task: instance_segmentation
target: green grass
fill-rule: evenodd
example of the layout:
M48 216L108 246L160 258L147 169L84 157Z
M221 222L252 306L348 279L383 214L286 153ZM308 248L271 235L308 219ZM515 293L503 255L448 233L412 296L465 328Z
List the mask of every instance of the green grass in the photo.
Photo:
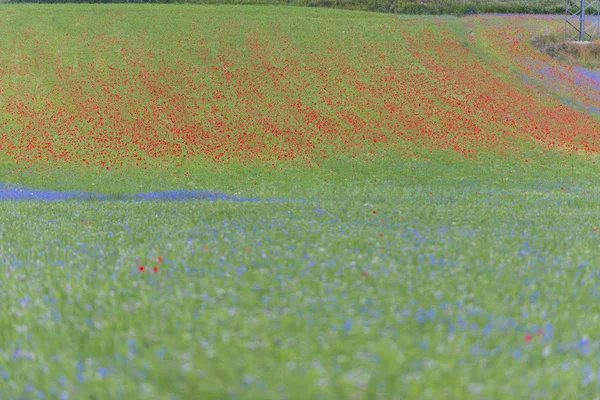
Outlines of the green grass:
M2 368L10 372L1 389L5 398L23 393L23 384L30 383L49 396L53 389L70 393L72 398L197 398L227 398L232 391L244 399L307 398L440 398L508 398L534 392L546 398L589 398L598 393L596 384L582 385L585 363L596 369L597 291L595 262L598 258L598 186L582 183L576 188L541 187L501 189L474 184L468 187L419 189L376 190L369 204L349 197L305 203L245 204L222 202L162 203L38 203L0 203L0 225L4 266L1 295L4 354ZM10 359L15 347L34 354L36 360ZM587 355L577 343L584 334L590 335ZM160 267L159 273L137 271L137 264ZM86 363L81 383L77 378L77 360ZM98 377L98 368L112 368L104 378ZM129 339L135 340L135 354L128 354ZM530 344L523 341L529 332L535 334ZM353 321L347 333L342 326L347 320ZM546 329L543 336L535 336L536 329ZM70 382L62 386L61 375ZM28 295L27 305L18 305Z
M80 123L83 136L98 133L85 125L71 97L52 90L58 73L70 66L76 71L62 83L91 89L92 77L125 94L128 87L110 83L109 63L135 82L140 72L129 64L138 56L151 77L161 72L156 66L199 65L209 72L192 76L206 86L197 97L178 86L191 103L215 88L219 53L236 69L248 68L254 85L265 97L250 103L273 120L299 124L316 140L353 136L349 127L328 135L306 123L286 119L294 110L285 107L287 96L301 98L323 115L333 116L345 107L367 119L379 110L378 97L426 119L435 119L427 112L464 117L483 133L477 141L462 140L478 152L465 154L430 143L398 139L407 149L361 142L354 148L335 147L332 139L299 159L259 160L216 162L208 154L188 159L143 157L138 168L127 153L110 168L53 160L22 161L32 150L10 153L0 147L0 181L44 188L92 190L115 194L178 188L216 190L248 196L285 198L278 202L75 202L0 202L0 398L121 399L521 399L592 399L599 395L598 285L600 252L600 183L597 151L572 151L543 143L549 137L563 144L585 140L596 150L598 114L592 114L582 130L567 118L586 116L560 108L559 99L567 94L589 99L591 89L567 86L551 90L521 63L523 54L557 69L560 64L541 55L525 40L521 46L497 43L522 31L502 19L414 18L332 10L248 7L24 6L1 6L0 79L0 145L50 129L59 148L60 129ZM269 86L266 66L305 65L302 74L290 67L290 84L279 90ZM387 116L370 118L389 139L412 130ZM117 104L124 113L158 100L142 90ZM252 64L247 33L260 32L263 64ZM230 111L232 119L245 119L245 96L218 103ZM354 72L373 92L358 93L347 80L335 81L341 71ZM101 160L102 144L80 145L73 139L72 147ZM46 127L62 107L75 112L76 123L67 119ZM500 132L506 135L505 147L477 145ZM423 73L422 87L404 86L412 69ZM33 110L21 115L6 104L20 98ZM213 58L194 55L202 36ZM513 114L516 128L492 118L504 112ZM392 89L407 94L430 94L421 104L413 97L393 96ZM318 91L344 102L344 106L327 106ZM104 98L101 89L82 97L81 104ZM542 124L549 130L538 140L529 131ZM167 87L183 76L173 72L162 79ZM88 74L87 63L99 64L97 75ZM252 126L266 139L270 133L258 123ZM355 28L354 41L343 36L350 25ZM120 47L134 53L131 59L119 57ZM298 89L302 78L310 82L305 92ZM202 35L183 36L190 27ZM519 75L530 76L535 84L526 84ZM384 79L395 73L397 78L386 86ZM329 58L330 46L341 50ZM44 107L47 95L56 102ZM52 64L60 52L62 63Z

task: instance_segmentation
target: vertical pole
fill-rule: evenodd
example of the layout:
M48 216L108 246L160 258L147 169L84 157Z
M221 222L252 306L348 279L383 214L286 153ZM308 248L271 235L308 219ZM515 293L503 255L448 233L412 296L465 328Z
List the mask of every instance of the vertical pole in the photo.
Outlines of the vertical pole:
M585 39L585 0L581 0L580 17L580 40L582 43Z
M572 0L567 0L566 2L565 17L565 21L564 36L566 41L569 37L567 31L568 33L568 29L567 27L569 24L569 20L570 10L572 6Z

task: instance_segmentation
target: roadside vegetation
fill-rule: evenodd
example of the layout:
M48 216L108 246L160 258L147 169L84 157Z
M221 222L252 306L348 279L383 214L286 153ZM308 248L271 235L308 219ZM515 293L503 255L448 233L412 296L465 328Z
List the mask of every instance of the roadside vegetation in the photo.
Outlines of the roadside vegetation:
M596 40L591 42L579 43L565 40L563 30L556 32L546 32L535 36L532 41L535 47L547 54L565 63L569 64L580 65L589 69L600 69L600 40Z

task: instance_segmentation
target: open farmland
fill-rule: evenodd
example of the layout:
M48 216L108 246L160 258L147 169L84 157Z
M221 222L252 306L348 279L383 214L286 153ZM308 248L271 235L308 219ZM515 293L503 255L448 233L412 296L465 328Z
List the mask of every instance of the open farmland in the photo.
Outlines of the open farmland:
M495 399L532 398L591 399L600 395L599 321L600 196L600 84L593 73L562 64L534 49L530 39L540 31L562 29L561 20L547 16L414 17L333 10L247 6L75 5L1 5L0 10L0 374L0 399Z

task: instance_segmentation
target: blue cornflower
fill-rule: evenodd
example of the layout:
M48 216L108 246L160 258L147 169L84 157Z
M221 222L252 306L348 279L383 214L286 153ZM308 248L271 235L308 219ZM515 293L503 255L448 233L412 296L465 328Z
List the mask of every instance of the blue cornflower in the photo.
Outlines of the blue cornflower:
M350 318L346 318L344 324L343 323L343 328L344 332L349 333L352 327L352 321Z

